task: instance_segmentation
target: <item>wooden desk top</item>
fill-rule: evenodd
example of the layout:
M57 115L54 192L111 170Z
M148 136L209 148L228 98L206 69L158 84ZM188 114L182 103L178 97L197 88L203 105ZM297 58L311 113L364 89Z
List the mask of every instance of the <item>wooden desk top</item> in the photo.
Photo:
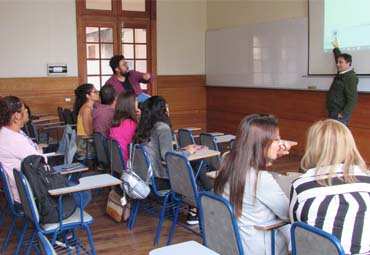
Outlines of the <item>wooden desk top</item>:
M55 166L52 168L56 171L63 175L65 175L80 172L88 171L90 169L85 165L80 163L80 165L73 168L67 169L63 169L64 166L66 166L66 164Z
M46 116L42 117L38 118L40 119L33 120L33 122L34 124L43 122L47 122L53 120L59 120L59 117L57 116Z
M84 177L79 179L79 184L73 186L57 189L49 190L48 193L53 196L77 192L81 191L88 190L105 187L118 185L122 183L122 181L108 174L98 174L100 175L96 175Z
M235 139L235 135L232 135L228 134L230 135L226 135L216 136L215 138L215 142L218 143L225 143L229 142L234 139Z
M207 149L203 149L205 150L200 150L195 153L190 155L188 158L189 161L192 161L202 159L208 158L221 155L220 154L220 152L218 151Z

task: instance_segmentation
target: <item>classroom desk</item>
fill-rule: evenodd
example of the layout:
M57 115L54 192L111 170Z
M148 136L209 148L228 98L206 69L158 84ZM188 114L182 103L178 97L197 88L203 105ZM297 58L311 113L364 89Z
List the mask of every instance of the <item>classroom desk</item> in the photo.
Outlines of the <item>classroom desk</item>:
M35 124L43 122L48 122L54 120L59 120L59 117L57 116L45 116L43 117L39 117L41 118L31 121Z
M208 248L194 241L188 241L184 242L159 248L150 251L149 255L188 255L192 254L197 255L219 255L219 254Z
M189 161L199 160L216 156L219 156L221 153L218 151L207 149L202 149L193 154L191 154L188 158Z
M53 166L53 169L57 172L58 172L63 175L66 175L76 173L87 171L90 169L85 165L81 163L79 163L79 165L70 169L63 169L64 166L66 166L66 164L55 166Z
M221 132L208 132L208 134L210 134L214 136L221 136L225 134Z
M180 129L186 129L192 131L198 131L202 129L198 127L184 127ZM178 133L178 129L177 129L173 131L176 133Z
M47 113L43 112L32 112L32 115L30 116L37 118L43 117L49 115Z
M218 143L227 143L234 139L235 139L235 135L219 135L221 136L217 136L215 137L215 141L218 145Z
M98 174L100 175L95 175L91 176L83 177L79 179L79 184L72 186L57 189L49 190L48 193L53 196L56 196L71 193L100 188L118 185L122 183L123 182L119 179L114 177L108 174Z

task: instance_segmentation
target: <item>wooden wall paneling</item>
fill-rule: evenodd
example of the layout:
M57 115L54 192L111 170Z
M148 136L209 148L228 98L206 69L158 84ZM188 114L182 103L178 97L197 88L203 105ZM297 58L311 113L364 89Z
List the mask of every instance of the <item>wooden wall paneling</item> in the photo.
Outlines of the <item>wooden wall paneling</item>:
M218 87L207 87L207 119L208 129L228 133L236 132L238 126L242 118L247 115L254 113L263 113L274 114L279 120L280 132L283 138L294 140L298 141L299 145L293 148L292 152L302 154L304 150L307 130L315 121L326 118L326 91L309 91L295 90L273 89L240 88ZM364 93L360 93L358 103L350 120L349 127L353 134L360 151L366 160L370 163L370 147L366 145L370 135L370 98L370 94Z
M57 115L57 107L60 106L64 108L72 108L74 101L74 90L78 85L78 77L45 77L41 78L0 78L0 96L14 95L20 98L27 104L28 104L32 112L43 112L54 115ZM70 98L71 102L65 102L65 98Z
M167 101L169 105L170 116L174 130L183 127L201 127L203 132L207 130L206 119L206 100L205 75L163 75L157 77L157 94L163 96Z

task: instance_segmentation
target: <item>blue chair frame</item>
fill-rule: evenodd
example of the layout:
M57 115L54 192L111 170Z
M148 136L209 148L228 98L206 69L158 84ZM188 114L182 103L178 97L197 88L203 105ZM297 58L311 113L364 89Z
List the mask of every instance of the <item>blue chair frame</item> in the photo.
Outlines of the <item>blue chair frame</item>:
M24 219L24 223L21 231L18 237L19 239L16 249L15 254L18 254L22 245L25 235L25 234L30 222L28 220L25 216L24 211L23 213L23 208L16 208L14 202L9 185L7 175L4 168L3 168L1 162L0 165L0 175L3 186L3 190L5 194L7 205L6 209L9 208L11 212L12 216L12 220L5 239L4 238L4 242L2 246L1 253L5 253L10 237L13 232L15 225L17 219Z
M126 163L123 156L121 147L119 143L119 142L114 139L107 139L108 158L109 158L111 174L115 177L120 179L121 177L122 171L126 170ZM115 186L113 189L120 195L124 194L123 193L122 188L119 186ZM113 156L113 150L117 150L117 155ZM114 146L115 148L112 147Z
M327 239L335 246L337 250L339 255L345 255L344 249L343 248L340 242L335 236L320 229L307 224L302 222L295 222L291 227L291 239L292 251L292 255L296 255L296 247L297 249L295 238L295 230L298 228L302 228L323 237L323 238Z
M38 232L38 238L40 246L41 246L42 254L47 255L55 255L57 254L53 247L47 238L40 232Z
M208 146L209 149L213 150L220 151L216 142L215 141L215 136L209 133L201 133L199 137L200 143L202 145ZM208 171L212 171L216 170L217 166L212 166L214 168L209 168L209 164L213 162L212 160L216 159L217 163L220 162L220 157L219 155L211 158L204 159L206 163ZM208 138L213 141L210 144L204 141L204 136L206 139ZM214 162L213 164L215 164Z
M84 220L84 211L81 209L79 209L79 221L68 223L63 224L62 213L62 195L60 195L58 201L59 221L55 223L59 225L58 226L49 230L45 230L40 226L39 219L34 209L35 203L29 190L29 185L27 179L21 171L14 170L13 172L21 198L23 204L26 217L33 222L35 229L31 237L30 243L33 243L37 233L41 233L45 235L52 234L51 244L53 245L55 242L58 234L63 234L67 230L72 230L73 242L77 244L76 249L80 248L90 255L90 252L83 245L78 242L77 238L77 234L74 228L82 228L86 231L90 245L91 253L95 255L96 253L92 236L89 226L91 224L95 221L93 217L89 220ZM80 192L79 193L80 203L79 208L83 207L82 206L82 196ZM30 253L31 246L29 246L26 252L27 255ZM21 192L25 192L25 197L22 198ZM67 244L67 248L69 248L68 243ZM65 241L67 239L64 237ZM78 254L80 252L77 250Z
M186 157L180 154L173 152L167 152L165 158L167 166L167 173L169 177L171 189L171 197L176 204L174 213L174 217L170 232L167 243L167 246L171 244L176 226L178 223L178 218L181 206L183 202L183 197L180 193L180 196L176 193L177 189L174 185L171 179L171 172L169 169L170 166L171 168L170 157L174 157L183 160L186 165L192 188L192 190L198 212L199 223L200 229L200 233L196 232L192 229L185 226L184 227L203 238L203 233L202 228L203 224L203 220L202 216L203 216L201 204L200 202L198 188L195 179L192 167L190 163Z
M184 147L190 144L195 144L195 142L194 138L192 134L192 131L184 128L180 128L178 131L178 144L180 148ZM186 136L190 141L189 142L185 142L182 137L182 136Z
M164 200L163 201L161 211L159 215L159 221L156 232L154 240L154 245L157 246L159 241L160 235L161 230L166 211L171 205L168 204L170 195L170 191L165 193L160 192L157 188L155 182L154 175L152 175L151 177L150 175L151 189L152 193L157 197ZM141 202L141 200L135 200L133 206L131 210L131 213L128 224L130 230L132 230L134 227L136 220L136 219ZM136 144L135 143L134 148L134 149L139 151L144 155L146 167L147 167L147 171L149 171L150 164L150 160L148 155L144 147L140 145Z
M230 202L224 198L211 192L201 191L200 193L199 191L199 196L201 203L203 197L208 197L218 201L225 205L229 213L230 219L231 219L235 237L238 250L239 250L239 255L244 255L244 252L243 247L241 241L238 224L236 218L235 219L234 209ZM207 245L207 237L205 231L203 231L203 243L206 247ZM203 220L202 223L202 229L205 229ZM203 217L207 217L204 214ZM203 211L203 206L202 208L202 213Z
M103 166L105 169L106 167L108 171L105 172L110 172L110 159L108 150L107 145L107 141L105 137L100 133L98 132L94 132L93 136L96 150L96 154L97 162ZM99 150L98 147L97 143L100 143L102 146L102 151ZM99 155L102 154L104 155Z

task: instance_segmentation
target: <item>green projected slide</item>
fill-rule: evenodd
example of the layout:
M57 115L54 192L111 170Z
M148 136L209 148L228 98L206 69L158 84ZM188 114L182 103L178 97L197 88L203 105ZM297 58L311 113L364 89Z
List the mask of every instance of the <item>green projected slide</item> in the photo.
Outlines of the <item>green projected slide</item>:
M370 49L370 0L325 0L324 13L324 38L323 47L324 51L332 51L332 41L337 40L341 49L347 51L367 50Z

